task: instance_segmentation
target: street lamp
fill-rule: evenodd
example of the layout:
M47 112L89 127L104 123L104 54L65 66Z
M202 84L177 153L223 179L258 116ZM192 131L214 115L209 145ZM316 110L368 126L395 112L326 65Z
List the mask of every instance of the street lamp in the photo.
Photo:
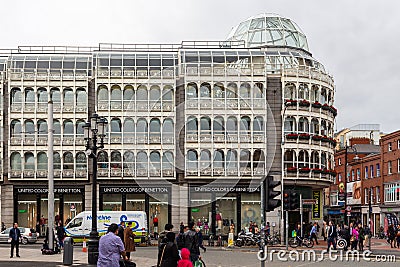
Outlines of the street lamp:
M88 264L97 264L98 256L99 239L99 235L97 229L97 150L104 148L105 129L107 124L106 118L98 116L95 112L90 118L88 122L87 121L83 127L84 131L84 139L86 142L86 150L85 152L88 157L92 159L93 166L92 181L92 227L89 238L88 243ZM98 137L100 142L98 146Z
M344 189L345 193L345 200L344 198L345 204L344 203L345 209L345 219L346 225L349 225L349 217L346 213L350 211L347 211L347 183L348 183L350 179L347 174L348 158L348 149L350 149L354 151L352 152L356 154L353 160L357 160L359 159L357 149L353 146L347 146L347 144L346 143L345 150L345 173L346 185Z

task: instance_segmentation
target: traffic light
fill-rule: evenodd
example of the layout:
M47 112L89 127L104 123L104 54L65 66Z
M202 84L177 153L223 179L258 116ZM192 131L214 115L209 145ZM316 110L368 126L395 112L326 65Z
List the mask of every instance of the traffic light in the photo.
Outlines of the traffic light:
M265 204L265 209L267 212L272 211L276 208L280 206L281 206L281 200L279 199L275 199L275 197L280 195L281 194L280 187L278 190L280 191L275 191L274 188L281 185L281 181L274 181L273 176L267 176L264 182L265 182L265 189L266 193Z
M283 210L295 210L299 208L300 207L300 203L299 194L295 192L291 192L285 191L283 195Z
M288 192L284 192L283 197L283 210L290 210L290 194Z

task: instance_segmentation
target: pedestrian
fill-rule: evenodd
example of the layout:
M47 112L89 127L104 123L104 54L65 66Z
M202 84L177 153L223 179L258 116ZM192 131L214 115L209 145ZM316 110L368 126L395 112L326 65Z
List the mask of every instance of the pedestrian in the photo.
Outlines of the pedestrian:
M327 239L327 226L326 221L323 221L323 227L321 233L322 238L323 236L324 241L328 240Z
M178 263L177 267L193 267L193 263L192 262L189 258L190 258L190 254L191 254L189 250L185 248L183 248L181 252L181 260L178 261Z
M180 233L184 233L184 227L185 227L183 222L181 222L180 225Z
M63 247L63 241L65 236L65 232L64 228L60 222L59 222L56 228L56 233L58 241L58 244L61 250Z
M124 243L124 223L125 222L121 221L119 226L118 227L118 234L117 234L120 238L123 243Z
M351 239L350 238L351 245L351 249L353 250L357 250L357 247L359 239L359 233L357 225L356 227L353 227Z
M396 237L395 229L393 224L391 224L388 228L388 242L390 243L391 247L392 248L396 248L395 235Z
M185 233L189 230L188 226L184 226L183 228L183 232L182 233L180 232L176 238L176 242L178 247L178 250L182 250L185 246Z
M167 232L159 248L157 266L160 267L176 267L180 258L179 255L178 248L174 241L175 239L175 235L174 233L170 231L171 232Z
M160 245L164 238L166 238L166 235L167 233L172 231L173 227L173 225L168 223L167 224L166 223L163 231L159 233L158 240L158 247L160 247Z
M266 235L270 235L270 222L267 222L266 227Z
M319 245L317 238L317 232L318 230L317 223L315 222L311 229L310 234L310 240L313 240L314 238L316 245Z
M358 246L359 250L362 252L364 248L365 233L365 229L362 227L361 222L358 226L359 237Z
M20 257L19 252L19 244L21 236L21 235L20 231L18 227L18 223L14 223L13 228L10 230L9 234L9 238L11 242L11 254L10 258L14 258L13 257L14 246L16 249L16 257Z
M41 231L39 220L36 224L36 225L35 229L38 237L40 237L40 229Z
M40 224L41 230L40 234L41 236L45 236L46 234L46 227L45 222L46 224L46 218L45 220L44 215L42 215L40 219Z
M199 245L198 236L194 228L194 223L192 220L188 225L189 230L188 231L184 233L184 247L188 249L190 252L190 259L193 263L198 260L199 256L200 256Z
M336 240L335 240L337 236L337 230L336 230L334 225L333 225L332 221L329 221L328 229L327 234L327 250L328 252L332 244L334 250L336 250Z
M206 249L203 244L203 235L200 228L198 227L196 227L196 232L198 236L198 240L199 248L202 248L205 253L206 251Z
M134 241L135 235L132 230L131 228L132 226L132 222L128 222L126 227L124 231L124 242L126 255L129 261L130 259L131 252L132 252L136 251L135 247L135 243Z
M100 238L99 243L99 252L98 256L97 267L116 267L120 266L119 259L121 254L124 260L128 260L126 256L124 245L120 237L118 237L118 224L112 223L108 228L108 232Z
M396 235L397 248L399 248L400 250L400 225L398 225Z

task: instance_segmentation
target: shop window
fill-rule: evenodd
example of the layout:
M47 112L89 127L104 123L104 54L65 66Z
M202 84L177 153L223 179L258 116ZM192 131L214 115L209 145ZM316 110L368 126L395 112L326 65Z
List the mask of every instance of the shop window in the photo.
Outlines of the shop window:
M24 222L19 224L22 226L31 228L35 229L36 227L37 211L37 204L36 195L31 194L27 195L23 195L22 194L18 195L18 220L16 221L20 222Z
M212 206L211 203L211 193L190 193L190 198L191 216L197 226L201 229L203 234L207 235L211 233Z
M236 195L232 194L228 194L223 196L217 196L216 205L216 214L215 223L217 234L228 235L230 226L232 223L235 227L237 224L237 204ZM237 231L236 227L234 231Z
M261 214L260 205L261 201L260 200L260 194L256 194L245 193L241 194L241 225L243 230L244 228L247 232L249 229L250 222L254 222L258 225L262 224L261 223L261 219L260 214Z
M122 195L120 194L103 194L103 210L106 211L122 211Z
M164 226L168 221L168 194L157 194L157 196L155 197L150 197L149 200L149 215L150 223L149 221L150 228L151 229L149 229L151 233L159 233L159 232L164 230Z
M62 218L63 222L65 222L69 221L73 218L78 214L83 211L82 195L80 194L64 194L64 203L63 207L64 213L64 218Z
M143 194L127 194L126 197L126 210L129 211L145 211L145 195Z

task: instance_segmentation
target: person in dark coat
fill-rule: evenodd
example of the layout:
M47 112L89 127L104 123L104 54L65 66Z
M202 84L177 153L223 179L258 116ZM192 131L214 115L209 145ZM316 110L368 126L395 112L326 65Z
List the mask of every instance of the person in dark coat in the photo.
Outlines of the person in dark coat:
M59 222L57 226L56 231L58 242L58 246L59 244L60 249L63 248L63 242L65 234L64 228L62 224Z
M121 221L119 226L118 227L118 234L117 234L121 239L124 244L124 223L125 222Z
M19 244L21 236L20 230L18 228L18 223L14 223L13 227L10 231L9 233L9 237L11 240L11 254L10 258L14 258L13 257L14 246L16 249L16 257L20 257L19 252Z
M175 234L172 232L167 232L166 236L160 245L160 248L158 252L158 259L157 266L164 267L176 267L179 260L180 259L177 245L174 242L175 238Z

